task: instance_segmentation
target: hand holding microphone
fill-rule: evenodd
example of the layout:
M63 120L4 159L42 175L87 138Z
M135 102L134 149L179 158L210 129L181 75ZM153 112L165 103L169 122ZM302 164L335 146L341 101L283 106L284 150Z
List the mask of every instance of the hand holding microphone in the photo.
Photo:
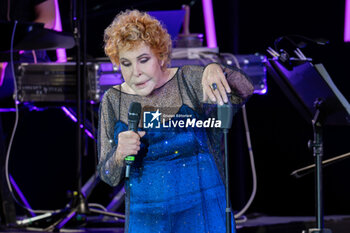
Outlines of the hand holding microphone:
M140 149L141 143L139 139L145 135L144 131L137 132L138 126L140 120L141 112L141 104L136 102L132 102L129 107L128 118L128 127L129 131L121 132L118 136L117 161L124 159L126 164L126 178L129 178L131 164L135 161L135 156Z
M145 131L140 131L136 132L132 131L128 130L130 131L126 131L119 133L118 138L117 156L116 159L119 164L122 164L126 157L130 156L131 155L136 155L140 149L140 143L141 145L140 138L141 138L145 135Z

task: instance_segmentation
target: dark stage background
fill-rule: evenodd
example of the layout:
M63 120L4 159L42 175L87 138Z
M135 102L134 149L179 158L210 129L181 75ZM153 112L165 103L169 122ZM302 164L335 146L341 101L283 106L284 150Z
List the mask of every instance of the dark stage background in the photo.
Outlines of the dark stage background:
M221 52L237 54L251 54L255 53L266 54L267 46L272 46L275 39L280 36L294 34L315 38L326 38L331 42L326 46L308 45L303 51L306 55L324 64L336 84L346 98L350 101L349 57L350 51L349 44L343 43L345 1L294 0L290 1L269 0L265 1L239 0L213 1L218 45ZM312 152L307 149L307 141L312 138L312 129L311 122L307 122L293 106L269 74L267 78L268 90L265 95L255 95L246 103L256 164L258 183L257 195L248 213L257 212L272 215L314 215L314 179L312 173L298 180L288 175L294 170L313 163ZM24 111L21 116L11 161L11 172L34 209L62 208L67 201L65 192L74 188L75 172L75 125L58 109L51 109L43 112ZM142 10L161 10L180 9L182 4L191 1L161 1L149 0L139 1L133 0L113 1L89 0L87 4L88 13L87 28L88 55L92 58L104 56L102 46L103 31L119 11L128 8L136 8ZM251 175L248 155L245 142L242 116L238 113L230 137L232 141L231 154L231 182L232 200L235 211L240 209L248 199L251 191ZM350 163L349 158L324 169L324 182L325 214L350 214L350 188L348 184ZM350 151L350 126L327 126L324 133L325 159ZM203 19L201 1L192 1L190 31L194 33L205 33ZM113 190L105 185L99 183L89 201L106 204L112 196ZM92 140L88 139L87 155L83 157L83 168L84 182L93 172L94 165ZM69 9L70 5L61 0L60 5L64 30L70 31ZM5 117L7 121L6 128L10 129L14 115L9 113ZM74 55L73 50L67 53Z

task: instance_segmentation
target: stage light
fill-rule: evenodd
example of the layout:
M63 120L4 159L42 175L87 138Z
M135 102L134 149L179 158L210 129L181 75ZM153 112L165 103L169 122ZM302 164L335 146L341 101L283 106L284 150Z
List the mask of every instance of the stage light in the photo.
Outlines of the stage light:
M204 17L206 33L207 47L210 48L217 48L216 34L215 27L215 23L214 19L212 1L210 0L202 0L202 4Z

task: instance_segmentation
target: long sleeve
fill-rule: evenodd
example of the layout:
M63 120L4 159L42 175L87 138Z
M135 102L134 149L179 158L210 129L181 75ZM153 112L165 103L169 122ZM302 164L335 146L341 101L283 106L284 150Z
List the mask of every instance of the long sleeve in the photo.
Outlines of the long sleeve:
M232 104L241 104L245 102L249 96L253 94L254 88L248 76L244 72L239 69L234 67L230 67L222 66L223 71L226 75L227 80L232 91L231 100ZM186 66L182 69L182 73L181 75L184 80L183 81L188 85L185 85L187 90L188 94L192 95L190 97L192 104L195 98L197 102L202 102L203 98L202 77L205 67L197 66Z
M107 91L101 102L99 112L98 140L98 154L99 162L97 168L100 177L103 181L112 186L116 186L120 181L124 170L124 166L117 163L114 154L116 153L117 145L117 135L115 136L114 134L116 122L116 112L111 102L113 99L108 97L110 96Z
M223 70L225 74L226 72L226 77L231 89L232 93L231 98L231 102L235 104L241 104L245 102L248 98L250 96L253 94L254 88L248 76L239 69L234 67L224 67Z
M192 106L197 112L202 113L205 117L205 119L213 118L217 118L217 104L203 103L202 75L205 67L197 66L184 66L181 72L181 78L180 87L184 92L183 98L185 103L189 106ZM248 97L252 94L254 89L248 76L238 69L233 67L227 67L221 66L226 75L226 77L231 89L231 102L238 108L247 101ZM223 159L220 146L221 144L222 130L215 128L210 128L207 130L208 134L208 143L211 153L213 156L221 177L224 181L224 172Z

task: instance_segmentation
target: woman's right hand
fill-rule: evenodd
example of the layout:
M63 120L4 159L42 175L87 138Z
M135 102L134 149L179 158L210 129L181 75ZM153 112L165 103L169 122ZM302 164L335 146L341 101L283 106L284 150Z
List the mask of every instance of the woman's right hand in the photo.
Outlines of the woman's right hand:
M117 163L122 164L126 157L130 155L136 155L140 149L141 142L140 141L141 137L143 137L146 133L145 131L141 131L135 132L130 130L128 131L124 131L118 134L118 146L116 152L116 158Z

